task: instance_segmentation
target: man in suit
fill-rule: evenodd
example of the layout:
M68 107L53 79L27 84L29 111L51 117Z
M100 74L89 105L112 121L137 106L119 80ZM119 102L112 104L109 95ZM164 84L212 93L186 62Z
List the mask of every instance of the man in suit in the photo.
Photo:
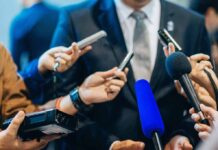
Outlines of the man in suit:
M158 36L157 32L159 28L166 28L183 48L185 53L189 55L199 52L209 54L210 50L209 42L204 24L203 18L185 9L163 0L91 0L75 6L75 5L64 8L62 12L56 32L54 37L52 46L58 46L60 45L69 46L72 41L78 41L100 30L105 30L108 34L108 38L101 40L93 45L93 51L82 57L79 60L69 71L61 75L61 80L57 86L59 96L69 91L76 83L80 83L86 76L96 71L105 70L119 64L128 52L133 49L136 57L132 60L127 84L114 102L110 102L105 104L96 105L88 116L96 123L92 126L86 126L78 130L73 140L75 149L109 149L109 147L114 150L122 148L127 149L135 149L130 147L138 142L131 141L128 145L128 141L121 141L128 139L146 142L146 149L152 149L152 145L150 141L143 136L140 124L137 105L134 90L134 81L143 78L149 80L159 107L165 126L165 134L163 138L163 144L168 143L168 147L175 148L192 148L195 142L193 125L185 121L184 112L188 107L187 101L176 93L173 81L169 77L166 72L164 64L165 58L162 47L158 41ZM139 142L137 149L142 149Z
M21 0L21 2L24 8L20 13L16 16L11 25L10 32L10 45L12 53L12 56L15 62L18 67L18 70L23 70L23 69L27 64L24 63L24 56L27 56L27 61L26 63L31 61L36 58L39 58L45 51L49 49L52 38L58 21L59 11L58 9L50 5L42 1L44 0Z

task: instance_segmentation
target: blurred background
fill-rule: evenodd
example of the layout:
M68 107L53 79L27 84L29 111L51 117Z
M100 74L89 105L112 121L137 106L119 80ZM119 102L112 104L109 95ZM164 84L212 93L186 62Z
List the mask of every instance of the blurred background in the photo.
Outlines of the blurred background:
M10 25L13 19L22 9L22 7L18 0L0 0L1 11L0 16L0 42L4 44L8 49L10 49L9 44L9 31ZM50 4L54 5L58 7L60 7L74 3L77 3L81 1L82 0L44 0ZM188 6L188 2L191 0L169 0L171 1L182 5L186 7Z

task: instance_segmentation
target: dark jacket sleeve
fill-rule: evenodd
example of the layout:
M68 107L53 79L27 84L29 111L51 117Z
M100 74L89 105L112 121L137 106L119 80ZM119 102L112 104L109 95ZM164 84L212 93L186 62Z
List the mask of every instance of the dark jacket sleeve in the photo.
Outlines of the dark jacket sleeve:
M77 132L76 133L75 140L70 141L74 143L81 144L83 144L82 145L90 148L91 149L95 149L108 150L110 146L114 141L118 139L117 137L110 134L106 132L102 129L94 122L91 123L83 122L83 127L79 128ZM73 23L67 10L63 9L59 19L59 22L53 39L51 47L60 46L69 46L72 42L77 41L77 37L76 36L75 31L73 31ZM86 69L80 69L84 67L82 62L82 58L80 58L73 66L73 68L68 69L71 71L62 74L59 76L63 76L63 80L59 83L58 88L58 96L64 95L68 92L74 87L72 86L78 85L84 80L87 75L84 71ZM82 142L85 141L85 143ZM68 84L71 83L70 85Z

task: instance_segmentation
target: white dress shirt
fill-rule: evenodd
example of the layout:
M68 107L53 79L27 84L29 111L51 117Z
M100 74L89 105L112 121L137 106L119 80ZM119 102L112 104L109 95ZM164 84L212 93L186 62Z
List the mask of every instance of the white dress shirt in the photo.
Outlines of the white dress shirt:
M151 69L152 73L154 68L157 53L158 45L158 32L160 24L161 8L160 1L158 0L151 0L148 4L141 9L141 11L143 11L147 16L149 18L144 20L145 24L149 32L150 47ZM133 42L134 32L136 21L131 17L130 16L135 10L129 6L124 3L123 0L114 0L118 16L118 17L121 27L125 41L126 47L127 45L127 50L129 51L133 50Z

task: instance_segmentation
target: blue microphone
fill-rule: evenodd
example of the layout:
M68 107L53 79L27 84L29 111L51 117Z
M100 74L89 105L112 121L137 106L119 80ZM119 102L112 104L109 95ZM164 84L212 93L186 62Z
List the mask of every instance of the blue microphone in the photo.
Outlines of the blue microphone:
M161 115L158 108L157 104L148 81L144 80L138 80L135 84L135 88L137 101L138 105L140 119L143 131L144 134L146 138L152 139L153 142L156 150L162 150L162 147L159 135L162 136L164 133L164 124L162 120Z

